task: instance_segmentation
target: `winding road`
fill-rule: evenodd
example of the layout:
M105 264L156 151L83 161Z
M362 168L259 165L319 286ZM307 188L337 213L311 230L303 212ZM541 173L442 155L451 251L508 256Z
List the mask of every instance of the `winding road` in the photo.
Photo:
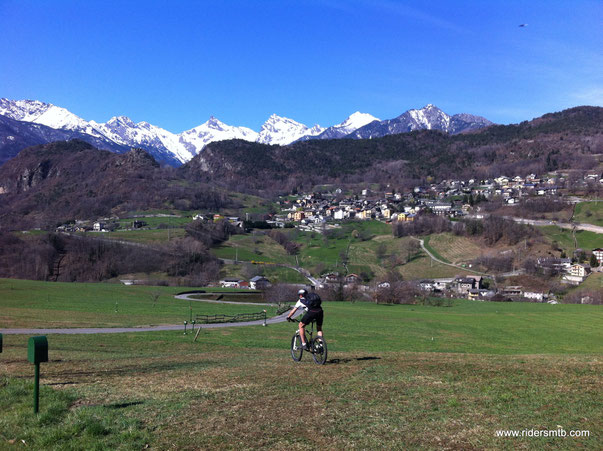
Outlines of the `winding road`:
M94 328L76 328L32 329L25 328L17 329L0 329L0 334L27 335L66 334L95 334L145 332L160 331L183 330L183 323L176 325L165 325L134 327ZM229 323L207 324L202 325L202 329L207 329L231 327L254 326L263 325L263 320L238 322ZM196 299L189 299L196 302L202 302L236 304L271 305L271 304L248 303L229 301L220 301ZM275 324L285 322L288 312L283 313L283 314L267 319L266 324ZM174 297L183 300L189 300L188 296L192 295L195 293L180 295ZM297 312L296 316L302 312Z

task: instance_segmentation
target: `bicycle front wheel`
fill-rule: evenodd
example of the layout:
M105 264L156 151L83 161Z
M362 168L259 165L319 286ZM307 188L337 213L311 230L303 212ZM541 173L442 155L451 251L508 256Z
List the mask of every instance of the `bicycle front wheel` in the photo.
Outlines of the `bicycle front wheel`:
M313 358L316 364L322 365L326 362L327 358L327 346L326 341L320 336L314 339L312 344Z
M301 339L298 333L297 333L293 335L291 342L291 355L294 361L298 362L301 360L303 353L303 347Z

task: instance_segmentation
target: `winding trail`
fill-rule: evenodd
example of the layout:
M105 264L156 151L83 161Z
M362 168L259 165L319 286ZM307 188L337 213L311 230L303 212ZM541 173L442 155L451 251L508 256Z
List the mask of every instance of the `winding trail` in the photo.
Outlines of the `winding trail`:
M422 250L433 260L441 264L456 268L464 272L470 272L490 278L494 280L495 279L495 275L482 272L474 270L469 268L465 268L459 265L454 264L443 261L435 256L426 248L424 244L424 240L411 236L412 239L419 241ZM523 274L525 271L522 269L518 269L513 271L499 274L499 276L508 277L517 276Z
M77 334L95 334L145 332L162 331L183 330L183 323L176 325L165 325L133 327L93 328L77 328L35 329L24 328L16 329L0 329L0 333L10 335L34 335L57 334L66 334L70 335ZM231 327L254 326L263 325L263 320L252 321L199 325L204 329L209 329ZM212 300L190 299L196 302L202 302L234 304L273 305L271 304L248 303L229 301L216 301ZM285 322L288 312L283 313L283 314L267 319L266 324L275 324ZM188 294L175 296L176 299L188 300ZM302 312L296 312L296 317Z
M459 269L463 271L470 272L490 277L488 274L460 266L452 263L446 262L438 258L429 251L425 245L423 240L410 235L410 238L419 241L422 250L433 260L441 264Z

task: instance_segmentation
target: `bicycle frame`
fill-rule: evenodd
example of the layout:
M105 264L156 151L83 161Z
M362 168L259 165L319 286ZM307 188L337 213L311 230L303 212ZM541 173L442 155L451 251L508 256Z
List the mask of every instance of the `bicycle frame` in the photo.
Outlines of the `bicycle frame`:
M306 348L300 347L302 342L299 329L295 331L291 344L291 354L295 362L300 362L304 351L311 353L313 357L314 362L321 365L325 363L327 359L327 346L325 341L321 335L313 339L314 327L314 320L311 323L305 326L311 325L308 331L304 329L305 335L305 343L309 346ZM291 320L294 322L301 322L298 320Z
M314 326L315 322L314 320L309 323L309 324L305 326L305 334L304 338L306 343L311 343L314 331ZM295 322L299 323L302 321L294 319L292 320ZM311 325L311 329L309 330L306 328ZM312 350L311 350L305 352L309 352L314 353L314 351ZM299 334L299 328L295 333Z

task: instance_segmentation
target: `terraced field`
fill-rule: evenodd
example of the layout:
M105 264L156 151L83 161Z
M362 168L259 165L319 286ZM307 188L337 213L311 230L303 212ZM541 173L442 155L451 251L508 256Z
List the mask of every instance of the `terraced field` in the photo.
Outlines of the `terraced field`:
M429 244L439 254L451 263L458 264L472 260L479 256L482 249L476 242L468 238L455 235L451 233L444 233L440 234L435 234L430 236Z

